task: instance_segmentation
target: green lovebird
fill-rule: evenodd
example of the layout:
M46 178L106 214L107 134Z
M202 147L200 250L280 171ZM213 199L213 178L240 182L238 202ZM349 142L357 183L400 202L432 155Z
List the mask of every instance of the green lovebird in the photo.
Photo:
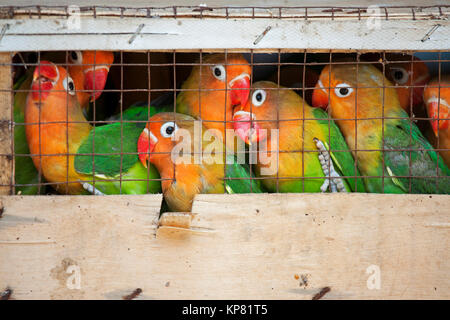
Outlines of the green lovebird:
M267 190L274 192L324 192L330 187L331 191L349 192L353 191L366 192L361 178L353 178L360 175L357 169L352 155L341 133L336 125L323 110L311 107L298 95L292 90L283 87L279 87L273 82L262 81L253 84L249 102L234 113L234 128L240 138L248 144L258 147L258 155L254 165L256 173L262 179L262 183ZM335 178L326 179L327 175Z
M330 71L329 66L325 67L322 72L313 94L313 105L317 107L330 108L331 116L335 119L356 159L358 167L363 175L371 178L365 178L366 188L369 192L382 193L450 193L450 181L448 168L406 113L402 108L395 89L392 84L378 69L371 65L362 65L349 64L345 65L333 65Z

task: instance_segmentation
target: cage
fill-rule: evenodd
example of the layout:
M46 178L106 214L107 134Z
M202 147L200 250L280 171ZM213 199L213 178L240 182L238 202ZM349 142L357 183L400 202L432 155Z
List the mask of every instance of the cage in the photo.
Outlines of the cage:
M394 7L372 3L313 3L237 1L233 4L219 0L193 6L177 2L152 4L78 1L77 5L43 4L28 0L11 2L0 7L0 168L0 289L4 298L20 299L306 299L317 298L348 299L449 298L448 214L450 179L448 175L448 104L445 99L450 69L449 6L435 1L400 1ZM187 157L201 174L196 175L172 158L172 149L161 143L182 129L189 134ZM222 161L217 167L205 162L205 141L221 142L210 156ZM174 183L185 187L184 196L181 204L169 193ZM17 115L21 104L26 115ZM292 160L296 169L285 169ZM262 173L267 166L276 170ZM377 160L381 170L373 170ZM201 134L211 132L209 140Z

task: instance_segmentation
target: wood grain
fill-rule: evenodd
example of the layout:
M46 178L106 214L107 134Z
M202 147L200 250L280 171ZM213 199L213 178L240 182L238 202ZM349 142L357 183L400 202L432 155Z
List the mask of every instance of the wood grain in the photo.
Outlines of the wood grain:
M0 53L0 195L7 195L12 193L13 161L12 153L13 133L11 128L12 118L12 85L11 66L12 58L11 53L8 52L4 53Z
M311 299L327 287L331 288L321 299L450 299L449 213L450 197L445 195L308 194L260 194L256 195L198 195L193 206L193 213L167 213L157 222L161 195L96 197L92 196L0 197L6 210L0 221L0 289L9 287L14 290L14 299L121 299L139 288L143 289L136 299ZM72 268L80 268L80 289L70 289L71 272ZM378 274L381 282L378 290L373 280Z

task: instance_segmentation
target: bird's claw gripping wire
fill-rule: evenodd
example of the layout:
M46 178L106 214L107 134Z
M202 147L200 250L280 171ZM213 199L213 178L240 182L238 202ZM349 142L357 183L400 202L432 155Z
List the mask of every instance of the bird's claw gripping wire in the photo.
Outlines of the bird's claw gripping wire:
M92 194L97 195L105 195L104 193L100 191L96 188L90 184L85 182L85 183L82 184L83 188Z
M327 149L322 141L317 138L313 138L314 141L319 151L318 157L324 174L326 178L324 182L320 188L322 192L326 192L329 188L331 193L340 192L347 192L346 187L345 189L344 183L338 172L334 168L334 166L330 156L330 152Z

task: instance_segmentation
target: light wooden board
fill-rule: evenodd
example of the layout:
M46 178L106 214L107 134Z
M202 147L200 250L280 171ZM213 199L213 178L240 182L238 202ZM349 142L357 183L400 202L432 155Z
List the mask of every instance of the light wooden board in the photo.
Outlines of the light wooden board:
M169 214L161 220L155 236L156 218L160 197L153 195L140 196L74 197L65 196L47 197L2 197L5 213L0 220L0 288L8 286L13 290L13 298L119 299L139 288L143 289L139 299L310 299L324 287L332 289L322 298L347 299L419 299L450 299L449 213L450 197L445 195L305 194L261 194L257 195L198 195L193 207L193 216L182 214ZM78 269L80 289L70 287Z
M137 7L154 6L193 5L197 5L204 4L210 6L300 6L363 6L380 4L385 6L388 2L376 0L303 0L300 5L298 0L205 0L197 2L186 2L186 0L173 0L169 1L161 0L154 0L150 2L146 0L71 0L71 4L90 6L96 5L101 6L132 6ZM394 5L399 6L406 5L417 6L436 5L445 3L441 0L397 0ZM14 5L18 6L29 5L43 5L42 0L3 0L4 5ZM67 0L46 0L45 5L67 5Z
M0 53L0 155L0 165L1 172L0 177L0 195L4 195L11 194L11 190L13 171L12 142L13 138L11 125L12 121L12 83L11 66L12 58L11 53Z
M440 20L428 20L380 21L379 27L362 20L315 20L243 19L197 19L181 18L175 19L115 18L111 17L93 18L82 17L78 29L68 29L67 19L10 19L0 20L0 28L9 25L0 43L0 51L55 50L147 50L232 49L268 49L272 48L293 49L382 50L448 50L450 46L448 35L450 31L450 21ZM430 36L429 40L422 42L423 37L437 24L441 25ZM259 41L254 43L270 25L271 29ZM139 34L135 34L142 24Z

